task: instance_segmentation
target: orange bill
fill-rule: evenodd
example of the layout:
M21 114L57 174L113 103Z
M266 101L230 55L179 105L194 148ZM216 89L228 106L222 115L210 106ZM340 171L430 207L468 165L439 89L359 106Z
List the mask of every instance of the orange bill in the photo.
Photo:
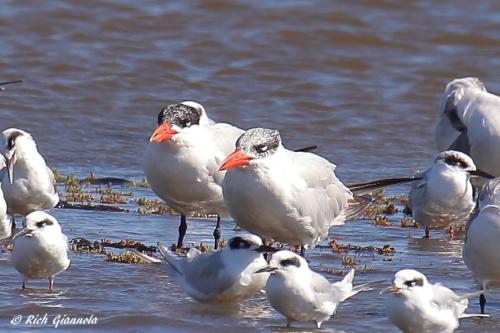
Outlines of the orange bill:
M162 123L153 133L150 139L150 142L161 142L166 140L170 140L173 136L174 135L178 132L170 128L170 126L166 123Z
M228 170L232 168L237 167L244 166L249 164L249 161L253 158L246 156L248 155L243 154L239 148L237 148L234 152L229 155L222 163L219 169L219 171Z

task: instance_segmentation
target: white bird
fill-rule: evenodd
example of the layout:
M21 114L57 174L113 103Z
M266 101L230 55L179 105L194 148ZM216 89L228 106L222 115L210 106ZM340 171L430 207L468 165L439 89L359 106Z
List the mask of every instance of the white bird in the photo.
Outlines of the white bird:
M478 168L498 177L500 173L500 97L486 91L484 84L479 79L470 77L453 80L447 85L440 107L440 119L435 130L435 137L437 146L440 151L451 149L461 151L471 156Z
M61 228L57 220L49 214L39 211L30 213L26 217L26 227L13 236L14 247L12 251L11 261L16 270L23 275L23 280L22 289L26 288L27 279L37 279L48 278L49 281L48 290L52 292L54 276L66 270L70 264L67 253L68 247L68 239L62 232Z
M312 153L291 151L283 147L279 131L270 129L254 128L245 132L236 142L236 150L224 160L219 170L228 170L222 184L225 203L231 215L239 226L254 234L294 245L302 245L302 255L306 247L313 247L326 237L331 226L344 224L345 219L356 215L372 202L364 198L354 197L350 189L343 184L335 175L336 166L325 159ZM353 191L359 192L369 189L374 189L404 181L415 180L412 178L400 178L353 185Z
M456 295L453 291L438 283L434 284L429 283L424 274L412 269L404 269L396 273L394 278L393 285L383 290L389 292L385 300L385 306L387 315L390 321L406 333L452 333L459 325L459 319L471 317L488 317L487 315L471 314L463 314L468 305L468 298L478 294L474 293L461 296Z
M3 194L3 192L0 187L0 240L8 238L11 236L12 230L11 220L7 217L7 208L5 200Z
M471 176L493 177L477 169L471 158L465 154L457 151L445 151L436 156L433 166L417 176L422 180L414 182L411 190L409 194L410 204L413 216L418 223L425 226L425 237L429 238L430 228L447 228L456 225L464 224L473 211L476 205L475 200L475 192L472 184L470 180Z
M323 322L329 320L335 313L340 303L362 291L371 290L370 286L378 282L367 283L353 287L354 268L345 276L342 281L331 284L326 278L310 269L306 260L295 253L287 250L283 250L273 254L268 266L257 272L270 272L265 290L272 307L287 318L287 326L296 321L315 321L317 328L320 328Z
M44 159L37 150L37 145L30 134L22 130L14 128L10 128L2 132L0 139L0 152L4 156L6 163L5 172L2 179L2 188L7 205L8 212L12 215L20 215L25 216L32 212L42 210L48 210L57 205L59 198L55 186L55 181L53 173L47 166Z
M246 234L234 237L229 240L226 247L212 253L200 253L197 249L191 248L186 257L175 256L163 246L159 246L161 252L164 257L177 273L181 284L188 295L200 302L237 302L252 296L264 288L268 277L270 273L255 273L259 270L267 266L267 262L264 258L263 253L277 251L271 247L263 245L261 240L258 236Z
M193 213L210 214L217 214L217 225L214 232L215 248L217 249L220 237L220 217L228 216L227 210L225 206L221 186L225 173L218 172L218 167L221 161L233 150L235 141L243 131L236 127L223 123L216 123L209 119L202 105L191 101L186 101L179 104L170 105L159 113L158 120L158 127L151 137L145 154L144 169L148 181L153 191L172 208L181 214L177 246L182 247L184 237L187 227L185 216Z
M463 250L463 258L465 263L472 272L480 285L482 291L489 287L496 287L500 286L500 249L500 178L496 178L485 184L479 196L478 212L472 216L466 227L466 235ZM480 300L481 313L484 313L484 309L486 302L486 297L481 293Z

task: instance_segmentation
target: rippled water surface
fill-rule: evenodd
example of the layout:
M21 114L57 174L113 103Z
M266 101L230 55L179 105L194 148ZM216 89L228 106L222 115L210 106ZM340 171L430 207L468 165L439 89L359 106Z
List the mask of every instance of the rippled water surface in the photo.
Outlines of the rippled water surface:
M500 3L492 1L455 1L451 4L411 1L229 1L215 0L170 2L162 1L3 1L0 5L0 80L25 79L25 83L7 88L0 96L0 119L2 128L19 127L32 133L49 164L65 174L72 172L82 177L93 171L99 175L141 179L143 150L155 124L157 113L166 104L188 99L202 102L212 118L247 128L260 126L280 129L286 146L319 145L318 153L337 164L339 178L349 182L394 175L406 175L428 166L436 152L432 136L440 97L447 82L456 77L479 76L490 91L499 92ZM45 281L31 282L32 290L20 291L21 278L10 265L8 252L0 252L0 331L14 327L9 323L15 314L88 315L99 317L94 331L212 332L223 327L235 331L284 331L285 320L270 307L262 294L237 306L209 306L196 303L182 292L167 266L116 264L104 261L104 256L71 254L71 268L56 278L56 293L44 293ZM387 262L382 255L348 253L370 269L357 272L357 282L379 279L390 281L395 271L411 266L427 274L431 281L440 281L462 293L478 288L461 259L462 239L452 240L439 233L429 241L420 240L423 230L399 228L401 213L391 217L392 227L377 227L364 220L350 222L346 226L332 229L330 236L344 243L381 246L390 243L398 252ZM69 237L122 239L129 238L153 244L160 241L170 244L176 240L178 216L54 209L54 213ZM378 291L371 291L341 305L336 316L324 325L324 331L347 332L398 331L386 320ZM487 308L493 319L463 321L460 331L496 332L500 330L500 293L489 292ZM317 270L342 269L342 254L332 254L330 250L318 248L310 252L311 265ZM189 224L188 242L210 241L214 222L194 218ZM223 238L232 236L233 222L224 221ZM390 194L407 193L407 187L391 189ZM139 194L154 197L150 190L131 189ZM472 299L469 312L479 310L478 301ZM340 278L325 273L332 281Z

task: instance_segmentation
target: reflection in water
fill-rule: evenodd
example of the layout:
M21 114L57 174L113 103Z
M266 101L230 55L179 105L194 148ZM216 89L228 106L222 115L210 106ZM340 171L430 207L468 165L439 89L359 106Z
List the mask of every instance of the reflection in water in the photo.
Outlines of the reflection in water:
M458 258L462 258L463 238L462 236L460 239L451 239L447 236L443 236L442 238L435 238L432 235L430 239L421 238L411 238L408 243L408 249L413 251L418 252L428 253L434 255L439 255L449 257Z

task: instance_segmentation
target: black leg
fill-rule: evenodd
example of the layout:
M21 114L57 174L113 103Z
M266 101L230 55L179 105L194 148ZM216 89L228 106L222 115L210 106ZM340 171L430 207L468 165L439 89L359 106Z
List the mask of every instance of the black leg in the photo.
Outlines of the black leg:
M484 314L484 311L486 303L486 298L484 294L480 294L479 299L480 306L481 312L481 314ZM480 289L483 290L483 288Z
M431 238L430 237L430 228L431 227L427 226L425 228L425 236L423 236L427 239Z
M16 225L14 215L11 215L12 219L12 222L11 227L12 231L14 231L16 227Z
M217 214L217 223L213 233L214 239L214 250L217 250L219 246L219 242L221 237L220 218L219 214L218 216Z
M300 255L301 256L304 258L305 258L305 248L302 244L301 246Z
M183 246L183 241L187 228L186 216L182 214L181 215L181 219L180 224L178 230L179 235L178 237L177 248L182 248Z

